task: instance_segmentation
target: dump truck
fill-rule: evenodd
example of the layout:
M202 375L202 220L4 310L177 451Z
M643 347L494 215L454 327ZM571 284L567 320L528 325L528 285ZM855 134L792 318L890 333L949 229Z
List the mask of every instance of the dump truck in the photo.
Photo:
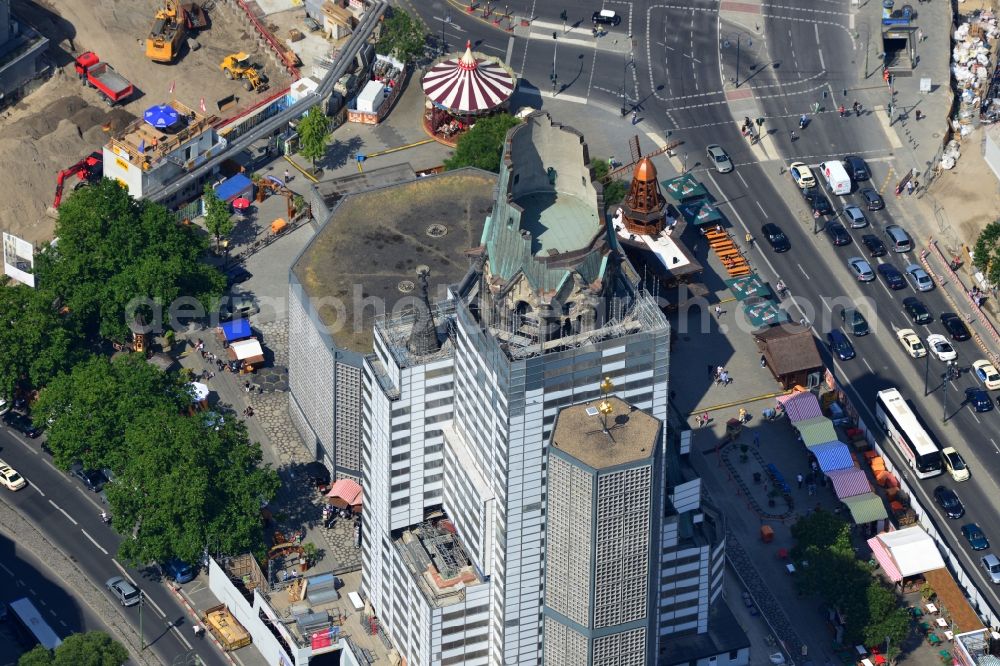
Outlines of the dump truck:
M132 84L111 67L108 63L100 61L96 53L88 51L77 57L74 62L74 67L78 77L84 85L95 88L109 106L119 103L130 97L134 92Z
M264 78L257 70L250 61L250 56L244 52L238 52L225 57L220 66L227 78L231 80L236 80L243 79L246 90L251 91L259 91L265 89L267 84Z
M149 34L146 41L146 56L155 62L166 63L172 63L178 57L182 43L186 33L187 25L183 10L179 8L175 0L166 0L164 6L157 11Z

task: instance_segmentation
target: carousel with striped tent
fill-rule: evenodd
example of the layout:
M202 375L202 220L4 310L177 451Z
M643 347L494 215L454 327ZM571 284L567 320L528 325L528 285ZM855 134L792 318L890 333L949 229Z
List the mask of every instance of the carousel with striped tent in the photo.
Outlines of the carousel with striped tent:
M499 60L472 51L471 42L467 41L465 53L461 57L447 56L434 64L422 78L422 88L427 97L424 119L425 128L434 139L453 146L460 135L475 123L476 118L506 110L516 85L516 77L510 68Z

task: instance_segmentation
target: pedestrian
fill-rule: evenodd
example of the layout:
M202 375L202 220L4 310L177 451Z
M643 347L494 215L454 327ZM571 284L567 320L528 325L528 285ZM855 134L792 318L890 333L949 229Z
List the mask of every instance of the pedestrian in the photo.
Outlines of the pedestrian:
M738 416L740 423L745 423L747 419L747 413L746 409L741 407L738 412Z
M863 109L863 106L859 103L854 103L856 104L855 113L856 117L860 117L862 113Z
M846 115L846 110L845 106L842 104L838 107L838 111L841 118L844 118Z
M709 423L711 419L707 411L701 415L702 426L707 426Z
M720 376L721 382L723 386L727 386L731 380L728 371L724 370Z
M753 246L754 239L751 233L747 232L745 236L745 241L748 247L749 248Z
M801 489L803 485L804 481L804 476L800 473L798 473L796 478L799 490L800 489Z
M632 125L635 125L637 122L637 110L634 109L632 113Z
M761 355L760 360L760 367L762 368L766 368L767 366L767 361L764 355Z
M721 318L721 316L725 314L725 310L722 309L721 305L716 305L715 310L717 317Z
M244 391L248 393L250 393L251 389L251 385L249 380L247 380L244 385Z
M815 460L811 462L811 468L813 472L817 472L819 469L818 464Z
M918 122L923 118L923 114L921 110L917 109L915 112L915 118Z
M287 186L288 181L289 183L291 179L290 173L288 169L284 169L284 182Z
M913 181L907 181L906 185L906 189L907 195L912 195L914 188Z
M757 431L754 435L754 443L755 447L759 449L760 447L760 435Z

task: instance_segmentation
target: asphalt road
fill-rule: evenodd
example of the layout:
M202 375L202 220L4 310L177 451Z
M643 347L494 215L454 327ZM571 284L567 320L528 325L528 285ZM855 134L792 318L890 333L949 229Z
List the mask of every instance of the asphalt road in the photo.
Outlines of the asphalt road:
M72 558L76 565L105 594L105 582L115 576L124 575L131 579L143 593L145 601L142 610L142 630L148 649L154 650L165 663L170 663L178 656L188 654L193 648L205 665L222 666L229 663L207 640L194 640L188 616L155 572L124 567L114 558L121 538L108 526L103 524L100 515L103 508L97 495L88 491L76 480L58 470L53 466L49 455L41 451L39 440L28 440L4 427L0 429L0 456L27 479L29 486L15 493L2 489L2 499L20 512L56 546ZM119 606L118 610L138 631L140 612L139 606L124 608ZM83 623L71 615L65 619L70 630L55 627L62 636ZM61 593L73 595L72 589Z
M938 317L952 309L939 290L917 295L935 317L930 326L912 326L901 307L902 298L916 295L911 287L891 293L881 281L860 285L848 271L847 257L866 255L859 241L863 232L881 234L885 226L896 222L898 207L907 201L893 198L893 153L884 132L870 113L861 118L840 118L835 109L859 99L866 109L885 100L879 81L864 78L864 54L851 39L847 0L811 0L791 6L765 5L762 34L721 20L716 2L669 3L635 0L604 3L624 16L622 24L588 46L579 43L555 45L541 33L560 23L559 12L567 7L570 27L581 20L583 29L599 3L510 3L510 11L518 16L529 12L541 26L532 39L514 38L481 21L436 2L422 6L430 28L441 27L452 45L469 38L481 51L501 55L522 78L521 84L547 90L554 51L560 87L572 79L558 94L609 109L620 108L623 94L645 122L683 141L686 165L716 196L738 239L747 231L758 237L762 223L777 222L791 239L792 250L782 256L758 247L753 253L765 279L783 278L798 307L785 303L798 320L800 308L822 341L829 329L841 326L840 313L845 304L863 303L874 332L862 338L852 338L858 357L844 363L825 355L868 423L875 423L873 409L876 391L898 387L941 446L955 446L971 465L972 480L957 485L947 474L920 482L906 469L902 472L934 519L996 612L1000 612L1000 598L979 567L980 553L972 553L958 531L961 524L976 521L1000 548L1000 518L991 501L1000 491L995 480L1000 474L1000 410L978 415L962 404L965 387L980 385L968 369L973 361L984 356L973 341L954 343L963 375L948 386L942 380L944 364L933 358L912 360L896 340L895 329L914 328L922 338L933 332L945 334ZM870 228L850 231L853 243L836 249L825 234L816 234L811 214L790 178L780 168L796 158L811 164L850 154L865 156L875 175L870 184L887 195L888 209L868 214ZM722 82L732 98L734 90L752 89L765 118L771 144L784 159L763 161L740 134ZM936 508L930 494L939 483L954 488L967 507L966 517L950 522ZM704 146L710 143L725 145L738 169L729 175L710 174L703 165ZM918 260L915 253L882 257L900 269ZM861 200L856 193L845 197L827 195L836 210ZM637 37L625 54L610 49L629 43L629 29ZM800 132L797 120L803 112L810 116L811 124ZM579 41L572 31L556 38ZM899 469L901 457L890 449Z

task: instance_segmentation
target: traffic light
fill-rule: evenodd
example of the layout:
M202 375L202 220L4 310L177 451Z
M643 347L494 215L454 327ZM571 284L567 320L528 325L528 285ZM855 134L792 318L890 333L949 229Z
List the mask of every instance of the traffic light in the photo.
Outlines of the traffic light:
M562 10L560 17L564 22L568 20L568 13L566 10Z
M762 126L764 124L764 120L766 120L762 117L758 117L756 120L756 123L758 127Z
M557 39L557 32L555 31L552 32L552 37L554 40Z

